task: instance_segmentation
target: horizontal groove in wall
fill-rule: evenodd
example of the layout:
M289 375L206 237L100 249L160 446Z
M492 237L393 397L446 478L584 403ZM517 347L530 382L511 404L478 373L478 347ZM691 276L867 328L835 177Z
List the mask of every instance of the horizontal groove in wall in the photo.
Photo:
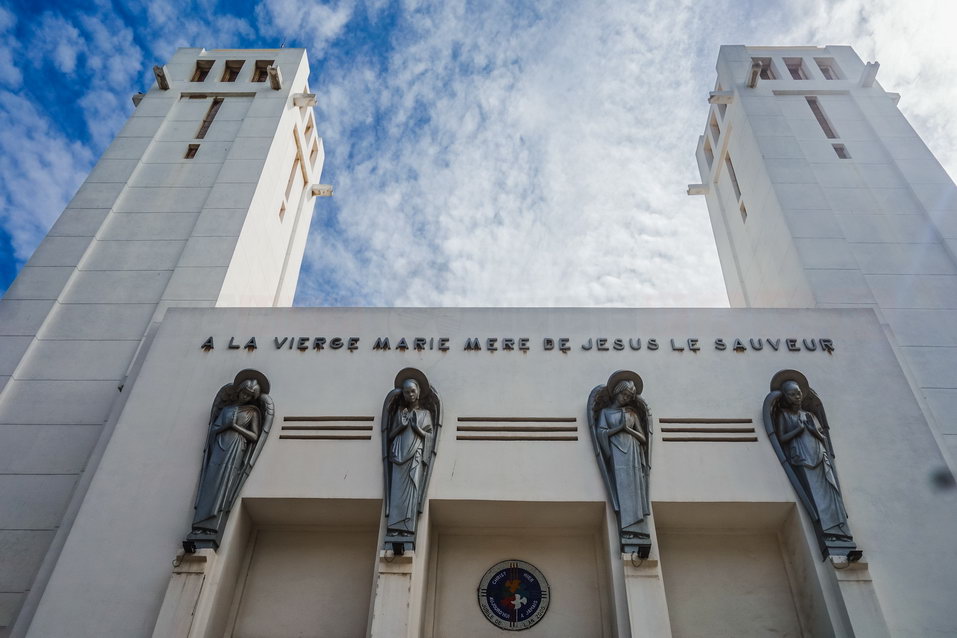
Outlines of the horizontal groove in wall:
M574 417L459 417L456 419L460 422L525 422L529 423L566 422L575 422L578 420Z
M463 426L461 425L456 428L459 432L465 431L480 432L573 432L577 431L577 426L509 426L505 427L497 426Z
M282 426L282 431L344 431L353 431L357 430L362 431L371 431L374 426L354 425L318 425L314 426L310 425L292 425L290 426Z
M369 416L285 416L283 419L284 422L310 422L347 421L373 421L375 417Z
M322 435L300 434L280 434L280 439L307 440L371 440L371 435Z
M710 424L726 424L751 423L754 421L750 418L703 418L699 417L687 418L666 418L664 417L659 419L659 423L663 424L667 423Z
M665 432L679 433L686 432L721 433L752 433L755 431L753 427L749 428L717 428L695 427L684 428L662 427L660 431Z
M577 441L578 437L574 435L570 436L549 435L543 436L511 436L489 435L457 435L455 440L488 441Z
M706 437L694 436L692 437L662 437L663 442L756 442L758 437Z

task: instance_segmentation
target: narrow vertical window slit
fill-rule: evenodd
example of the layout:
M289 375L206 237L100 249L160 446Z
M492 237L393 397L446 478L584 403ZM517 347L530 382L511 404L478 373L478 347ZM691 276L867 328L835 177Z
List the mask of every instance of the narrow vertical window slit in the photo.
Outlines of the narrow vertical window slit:
M214 98L212 103L205 117L199 130L196 135L196 139L203 139L208 131L220 108L223 102L224 98Z
M741 196L741 193L732 162L729 154L725 154L726 165L728 172L729 178L731 182L736 196L736 200L740 200Z
M841 144L834 144L833 147L838 157L842 159L852 159L849 153L847 150L845 145Z
M817 97L809 96L805 99L822 129L825 135L829 139L834 139L838 137L834 129L827 119L821 107Z

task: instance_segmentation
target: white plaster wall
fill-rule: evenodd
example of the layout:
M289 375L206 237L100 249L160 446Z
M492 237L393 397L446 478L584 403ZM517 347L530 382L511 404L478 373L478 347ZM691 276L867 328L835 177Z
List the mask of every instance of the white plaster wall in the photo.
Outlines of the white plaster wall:
M251 549L252 553L237 606L232 635L237 638L267 636L278 638L308 636L352 638L365 632L377 537L375 529L341 531L337 532L292 528L268 529L258 530Z
M381 499L381 444L378 436L380 404L401 367L421 368L441 394L445 417L430 498L459 503L499 501L605 503L605 492L595 464L584 415L588 392L616 369L634 369L645 378L644 396L656 417L752 418L758 440L752 443L663 442L659 427L653 444L652 497L656 503L792 503L796 499L763 432L760 409L772 375L783 367L803 370L826 405L853 532L864 552L892 634L957 632L951 609L957 585L957 553L950 539L957 526L957 493L934 491L929 476L944 460L879 323L870 310L819 310L286 309L170 309L151 348L39 608L30 635L45 636L69 620L74 636L149 635L169 576L169 564L188 528L210 404L218 388L244 367L256 367L270 378L277 421L243 496L248 498ZM544 416L577 418L578 441L501 442L456 440L459 416ZM306 415L374 416L374 434L369 441L281 440L282 417ZM836 352L770 350L739 352L714 350L715 337L834 338ZM272 336L360 337L358 351L275 349ZM371 351L377 337L450 337L450 351ZM579 347L589 336L658 338L661 349L584 351ZM530 337L530 352L465 352L466 337ZM571 338L572 352L542 351L545 336ZM700 352L671 350L670 339L700 338ZM251 352L226 348L231 335L240 343L257 336L259 348ZM608 569L621 569L616 547L607 556ZM217 348L205 353L199 346L212 334ZM828 606L840 605L829 591ZM108 560L97 548L110 547ZM462 613L480 613L467 604Z
M720 636L802 636L800 623L777 540L772 534L704 534L674 532L659 534L666 592L670 603L669 609L673 635L685 638ZM754 621L746 626L739 621L744 616Z

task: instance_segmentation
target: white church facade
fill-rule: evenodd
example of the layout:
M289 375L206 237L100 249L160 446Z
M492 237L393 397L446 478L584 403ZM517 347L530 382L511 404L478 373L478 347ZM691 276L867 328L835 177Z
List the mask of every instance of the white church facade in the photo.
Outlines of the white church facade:
M707 198L731 309L450 309L290 308L316 196L329 193L320 183L323 156L304 50L178 50L150 90L0 304L2 358L0 408L0 636L497 636L512 630L531 636L897 636L954 634L957 587L957 491L946 482L957 447L950 410L957 398L954 323L957 316L957 189L865 65L849 47L721 47L707 125L697 150L702 182L688 189Z

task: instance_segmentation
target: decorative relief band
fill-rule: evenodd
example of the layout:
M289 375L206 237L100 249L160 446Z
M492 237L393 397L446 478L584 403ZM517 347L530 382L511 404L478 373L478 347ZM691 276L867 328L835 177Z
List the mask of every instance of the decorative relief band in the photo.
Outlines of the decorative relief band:
M283 418L283 422L313 422L336 421L357 421L370 422L374 421L374 417L370 416L287 416Z
M659 418L663 442L757 442L757 436L730 436L728 435L755 434L755 430L752 424L752 419L748 418ZM669 436L665 434L676 434L681 436ZM670 424L671 428L664 425ZM673 427L683 425L685 427Z
M281 428L279 439L308 440L371 440L372 434L374 417L368 416L287 416L283 418L284 424ZM357 425L356 422L368 423L368 425ZM302 423L315 423L315 425L306 425ZM286 423L298 423L295 425L286 425Z
M456 440L511 441L577 441L577 419L573 417L458 417ZM462 425L462 423L482 423L487 425ZM576 425L546 425L545 424L572 423ZM542 425L524 425L526 424L544 424Z

